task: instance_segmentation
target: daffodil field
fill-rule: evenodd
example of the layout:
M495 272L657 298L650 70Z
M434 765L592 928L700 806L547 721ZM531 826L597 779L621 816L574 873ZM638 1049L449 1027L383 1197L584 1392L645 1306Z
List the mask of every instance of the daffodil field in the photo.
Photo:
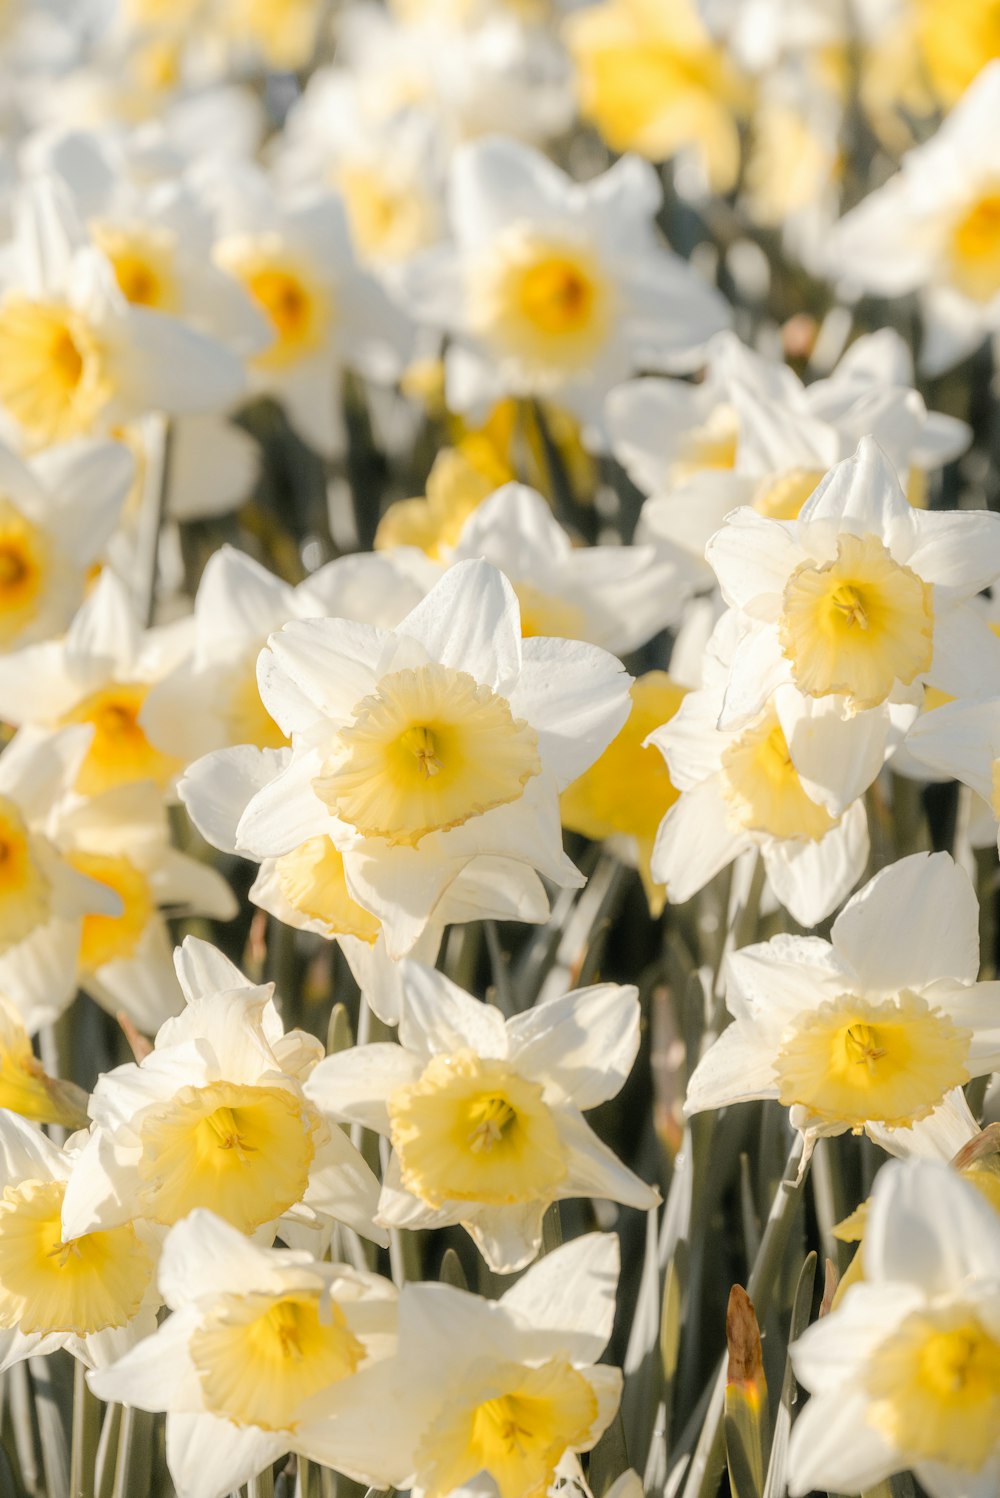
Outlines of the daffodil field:
M920 1498L1000 1498L1000 0L0 0L0 1498Z

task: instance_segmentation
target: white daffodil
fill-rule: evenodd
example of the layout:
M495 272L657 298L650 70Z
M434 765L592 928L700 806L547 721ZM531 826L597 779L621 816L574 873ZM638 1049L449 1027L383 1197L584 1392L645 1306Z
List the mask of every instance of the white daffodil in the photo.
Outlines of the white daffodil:
M912 770L918 775L922 766L927 768L929 778L940 776L957 779L972 789L991 812L994 822L1000 823L1000 695L945 703L921 714L907 735L905 749L915 762ZM1000 850L1000 826L997 835Z
M260 870L249 892L250 901L287 925L338 943L370 1007L387 1025L399 1023L402 994L398 962L390 957L380 919L356 900L347 885L344 854L327 832L309 837L278 857L259 856ZM409 954L430 964L435 961L445 926L486 919L539 923L545 920L550 910L544 887L532 868L513 859L474 857L464 864L440 897ZM201 834L215 847L234 856L253 857L241 843L237 830L250 801L291 765L291 751L258 750L247 746L206 756L187 771L182 784L182 796Z
M932 138L905 155L899 172L845 216L828 239L827 273L882 296L899 296L919 291L925 326L921 363L928 374L938 374L954 365L1000 327L1000 151L996 130L1000 120L1000 61L989 61Z
M922 500L928 474L962 452L971 438L966 424L946 415L929 411L913 385L912 363L906 346L892 330L884 329L856 340L830 376L805 387L787 366L757 354L728 332L713 338L702 384L656 378L631 381L611 392L605 409L613 451L639 488L650 496L640 520L637 538L702 558L706 541L737 505L749 505L768 518L794 520L831 465L851 455L862 437L873 436L888 455L915 502Z
M627 654L679 619L696 576L657 556L652 547L612 546L574 547L542 496L524 484L505 484L474 511L462 529L453 554L454 561L481 557L504 572L518 597L523 635L587 640L617 654Z
M343 199L358 260L392 280L394 268L443 237L445 226L444 190L445 140L429 114L415 107L385 114L368 108L363 83L356 73L343 68L317 69L287 116L276 167L278 178L295 188L322 186L339 193Z
M203 573L194 605L194 625L190 656L152 688L141 709L140 725L157 749L186 763L223 746L242 744L278 748L288 741L261 702L256 676L257 659L270 634L289 620L337 616L391 627L424 595L410 569L388 556L360 555L331 561L294 589L244 553L226 545L212 555Z
M877 1138L924 1120L924 1137L930 1133L934 1113L953 1088L1000 1068L1000 983L979 983L978 904L968 876L946 853L907 856L879 873L850 900L832 926L831 941L784 936L734 952L728 959L727 1004L735 1020L705 1054L691 1078L685 1107L689 1114L753 1098L774 1098L793 1110L792 1121L807 1135L867 1129Z
M992 1498L1000 1484L1000 1219L977 1191L947 1166L929 1162L889 1163L876 1180L864 1241L864 1282L853 1284L831 1314L807 1330L790 1349L795 1374L812 1395L793 1427L789 1452L789 1492L798 1496L818 1488L850 1493L871 1490L892 1474L910 1469L930 1498Z
M129 304L166 314L222 342L241 358L258 353L271 342L270 325L241 285L212 262L216 230L209 207L181 175L179 161L165 160L163 173L150 172L152 162L142 160L134 143L117 132L89 130L54 137L45 153L36 149L43 166L63 179L93 243L110 264L119 290Z
M357 85L362 119L378 122L412 110L427 116L448 147L493 132L540 144L556 138L572 126L575 110L572 70L565 49L545 23L544 6L518 10L500 0L474 0L457 4L450 0L396 0L389 6L354 5L338 18L338 58Z
M493 137L461 147L453 156L450 183L451 242L411 261L403 280L405 303L417 318L451 335L446 357L446 393L449 406L456 411L486 410L503 396L546 397L597 424L607 390L641 366L663 368L668 361L694 360L699 348L728 321L728 310L720 295L658 240L654 222L662 192L653 167L630 156L590 183L576 184L545 157L508 139Z
M406 320L374 280L356 266L344 206L335 194L319 194L284 205L275 201L274 188L263 175L248 168L227 171L226 183L217 187L223 231L214 251L217 263L241 284L270 326L272 342L249 362L251 390L273 396L282 403L291 424L301 437L325 456L337 452L342 444L341 382L344 363L377 381L392 382L405 362L410 336Z
M0 1371L27 1357L46 1355L63 1347L92 1369L113 1361L155 1328L159 1300L154 1282L159 1233L148 1225L125 1218L116 1227L66 1237L61 1220L62 1204L76 1157L74 1150L61 1150L40 1131L14 1114L0 1109L0 1167L3 1173L3 1191L0 1197Z
M789 753L789 738L798 722L798 697L793 688L780 686L761 713L740 729L721 729L718 724L740 626L731 610L721 619L703 657L703 687L686 695L670 718L647 735L646 743L662 752L676 796L657 828L650 858L650 878L666 888L666 898L677 904L686 900L747 849L758 848L773 894L801 925L814 926L836 908L862 876L870 850L864 801L857 799L836 816L804 785Z
M307 1092L325 1112L387 1135L393 1148L380 1196L377 1221L388 1227L425 1228L462 1224L495 1272L510 1273L530 1262L540 1251L543 1213L552 1201L577 1196L603 1197L645 1210L657 1205L658 1194L629 1171L586 1125L581 1112L608 1100L624 1086L639 1047L639 1009L636 990L608 984L561 995L505 1022L499 1009L474 999L433 969L409 961L403 965L404 998L397 1044L376 1044L344 1051L321 1062L307 1082Z
M0 993L12 1003L31 1034L60 1015L76 990L78 956L84 920L92 915L113 917L122 911L116 892L79 871L59 849L60 823L71 789L88 752L90 730L81 727L52 735L22 729L0 756L0 956Z
M133 478L133 462L126 448L118 443L82 440L52 448L25 463L0 443L0 647L8 651L56 634L67 625L83 597L88 570L104 550L119 519Z
M109 260L83 230L64 183L52 177L22 187L15 205L15 236L4 258L0 287L0 412L19 446L36 448L86 435L100 435L149 411L177 414L228 407L241 394L245 378L241 360L220 343L190 328L173 315L125 300Z
M332 842L351 900L380 921L390 957L405 956L432 922L448 889L475 858L514 861L566 887L582 881L562 850L557 793L592 763L627 718L629 678L615 659L595 646L555 639L522 639L517 599L505 577L482 560L454 566L393 631L341 619L294 621L272 636L257 668L262 701L273 719L292 739L292 754L248 802L236 828L237 851L249 857L277 859L308 847L311 861ZM226 810L234 800L233 767L246 764L246 751L224 749L188 772L178 789L197 826L212 842L232 836ZM322 879L341 877L332 865Z
M154 1033L165 1020L183 1008L183 995L175 974L167 916L199 916L228 921L237 913L238 905L224 877L201 861L173 849L162 794L149 782L135 782L69 804L58 823L58 848L72 867L111 890L122 904L119 915L93 914L84 915L78 962L80 987L113 1014L123 1010L144 1034Z
M302 1090L305 1079L324 1054L320 1042L298 1029L285 1033L272 997L273 985L255 986L208 944L188 938L175 954L177 974L188 1005L159 1028L153 1048L140 1063L117 1067L101 1076L90 1099L91 1133L78 1158L63 1209L66 1229L76 1232L117 1225L129 1214L169 1226L197 1207L209 1207L243 1232L272 1231L287 1213L298 1224L323 1230L334 1219L381 1243L385 1235L372 1225L379 1183L345 1135Z
M590 1450L617 1411L623 1379L619 1369L597 1363L611 1334L619 1269L618 1240L612 1235L594 1233L561 1246L534 1265L494 1303L444 1284L406 1284L400 1293L398 1356L372 1369L368 1385L356 1384L337 1414L337 1463L347 1470L380 1467L393 1486L433 1498L459 1492L473 1498L528 1498L552 1490L558 1479L579 1479L577 1453Z
M1000 518L988 512L921 512L908 505L893 467L876 443L864 438L855 457L835 466L804 506L797 521L768 520L749 507L736 510L708 544L707 554L727 603L739 611L742 634L733 652L720 727L747 727L782 684L795 688L784 731L790 758L808 793L837 816L867 788L917 713L927 684L955 696L975 694L1000 681L1000 643L971 600L1000 575Z
M90 724L92 736L74 787L83 796L93 796L120 785L148 779L163 788L181 768L181 761L159 751L147 738L138 719L152 684L167 674L189 649L189 620L144 632L125 583L106 568L63 639L30 646L0 659L0 715L8 721L52 731L68 725Z
M384 1462L360 1468L353 1463L353 1441L347 1436L341 1457L341 1429L351 1430L341 1411L363 1405L369 1376L391 1358L396 1348L397 1291L386 1279L340 1264L319 1261L306 1252L263 1248L250 1241L210 1211L196 1210L167 1234L159 1269L160 1291L172 1314L147 1338L114 1364L90 1376L91 1387L100 1398L151 1411L166 1411L166 1461L179 1498L221 1498L291 1451L333 1466L366 1484L380 1486Z

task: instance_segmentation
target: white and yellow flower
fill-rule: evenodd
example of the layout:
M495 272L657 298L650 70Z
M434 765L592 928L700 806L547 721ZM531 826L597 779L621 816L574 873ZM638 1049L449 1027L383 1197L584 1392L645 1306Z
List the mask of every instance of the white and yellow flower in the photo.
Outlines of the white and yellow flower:
M453 241L410 262L401 284L412 315L451 336L446 358L447 405L458 412L489 409L501 396L548 397L586 420L598 423L607 390L640 367L663 368L669 360L695 362L698 349L728 321L728 310L720 295L658 240L654 222L662 191L653 169L635 157L625 158L602 176L584 184L575 183L543 156L509 139L494 137L461 147L451 159L450 208Z
M746 728L782 685L791 687L785 730L789 756L808 793L837 816L865 790L915 718L928 684L954 696L975 695L1000 680L1000 643L971 600L1000 575L1000 518L988 512L923 512L908 505L890 461L874 441L863 439L854 458L836 465L793 521L767 519L748 506L734 511L706 548L726 602L739 612L740 636L732 655L720 727Z
M26 647L0 660L0 715L10 722L52 732L69 725L88 725L91 738L74 784L81 796L95 796L120 785L149 780L164 790L183 765L151 743L138 719L152 685L169 672L189 651L190 630L188 620L144 632L125 583L105 568L64 638Z
M187 1005L181 1014L160 1026L153 1048L140 1063L122 1066L101 1075L90 1101L91 1134L80 1154L63 1208L66 1229L77 1232L118 1225L130 1215L169 1227L197 1207L209 1207L243 1232L273 1231L283 1217L323 1233L335 1219L380 1242L385 1235L372 1225L379 1184L340 1128L306 1095L303 1083L324 1053L320 1042L300 1030L284 1031L272 997L273 985L255 986L212 947L189 937L174 957Z
M387 1457L365 1467L355 1464L350 1420L343 1413L362 1407L371 1373L382 1370L396 1349L397 1293L387 1280L343 1264L321 1262L304 1252L259 1247L208 1210L196 1210L167 1234L159 1271L160 1290L172 1314L154 1333L111 1366L90 1377L91 1387L100 1398L151 1411L166 1411L166 1461L179 1498L221 1498L291 1451L333 1466L365 1484L379 1486Z
M92 1369L113 1361L154 1330L159 1302L155 1278L159 1235L155 1228L125 1218L114 1227L67 1236L60 1218L68 1181L77 1159L75 1149L61 1150L39 1130L12 1113L0 1109L0 1164L4 1176L0 1203L0 1371L27 1357L46 1355L64 1348Z
M703 663L704 687L688 693L665 722L648 733L647 746L662 753L676 797L656 829L650 856L650 874L672 903L684 902L748 849L758 849L772 893L800 924L811 927L831 913L863 875L870 849L864 801L856 799L835 816L802 781L788 748L797 720L797 695L791 687L779 687L761 713L738 729L718 727L734 649L739 637L739 621L731 611L723 616L706 650Z
M1000 1219L978 1192L947 1166L924 1161L886 1164L876 1181L864 1239L865 1280L849 1287L840 1305L792 1344L791 1355L796 1375L812 1395L793 1428L789 1452L789 1492L798 1496L818 1488L849 1492L871 1490L892 1474L910 1469L931 1498L990 1498L1000 1482Z
M266 348L252 357L249 364L251 391L278 399L298 435L324 455L334 454L342 445L341 381L344 363L383 384L396 378L405 362L410 336L407 320L380 288L355 262L346 215L339 197L321 193L285 204L276 201L274 186L261 174L246 165L230 172L224 188L219 189L222 231L214 250L216 263L243 287L269 326L272 337Z
M615 659L592 645L545 638L522 640L517 597L502 575L483 561L454 566L393 631L336 619L291 622L271 638L257 668L262 699L271 716L292 739L292 752L245 805L235 830L236 850L251 858L278 858L329 839L341 860L350 899L380 922L390 957L406 955L434 920L443 898L472 860L483 858L516 862L566 887L581 878L562 850L557 794L595 759L627 717L629 679ZM245 800L246 751L224 749L187 772L179 791L193 819L209 840L227 846L235 801Z
M351 1411L342 1406L337 1425L352 1426L351 1466L381 1466L394 1486L438 1498L457 1491L475 1498L528 1498L552 1490L558 1479L582 1479L577 1453L590 1450L616 1413L623 1379L619 1369L597 1363L611 1334L619 1269L618 1241L613 1235L593 1233L556 1249L528 1270L496 1303L443 1284L406 1284L399 1297L399 1355L372 1370L370 1386L355 1385Z
M388 1227L425 1228L462 1224L495 1272L511 1273L532 1260L540 1250L543 1212L552 1201L583 1195L613 1200L644 1210L656 1205L659 1195L627 1169L586 1125L582 1113L616 1095L629 1075L639 1045L639 1009L636 989L607 984L557 996L506 1022L500 1010L474 999L433 969L409 961L402 966L404 995L398 1045L377 1044L344 1051L321 1062L309 1079L306 1092L330 1115L366 1126L388 1137L393 1149L382 1186L377 1221Z
M642 511L636 538L661 546L669 555L690 554L711 575L703 561L705 544L733 508L747 504L766 517L793 521L830 467L853 454L860 439L872 435L893 462L902 484L916 502L923 502L929 475L962 452L971 438L967 425L943 413L928 411L914 384L909 349L890 328L857 339L829 377L804 386L789 367L750 350L729 332L712 339L704 381L699 384L653 377L631 381L610 392L605 411L613 451L639 488L650 496Z
M968 876L946 853L910 855L883 870L850 900L834 923L830 941L784 936L734 952L728 960L727 1003L734 1020L702 1058L691 1079L685 1106L689 1114L753 1098L774 1098L792 1110L792 1121L806 1136L868 1129L878 1140L922 1121L925 1141L932 1132L934 1115L957 1086L1000 1068L1000 983L979 983L978 904ZM950 1112L946 1109L945 1132L950 1142Z
M575 547L541 495L524 484L506 484L476 508L463 527L453 552L453 561L481 557L505 573L519 599L522 635L585 640L624 656L679 619L696 574L656 555L652 547L612 546Z
M55 177L22 186L15 205L15 237L9 247L0 284L0 410L19 447L35 449L81 437L101 435L149 411L176 414L225 409L244 389L244 367L235 354L164 310L129 302L121 291L111 261L87 235L76 214L67 187Z
M925 328L921 362L927 374L948 370L1000 326L1000 149L997 144L997 126L1000 119L1000 60L993 60L981 72L932 138L905 155L899 172L846 215L829 239L828 273L865 290L890 298L920 292ZM948 27L962 25L950 15Z

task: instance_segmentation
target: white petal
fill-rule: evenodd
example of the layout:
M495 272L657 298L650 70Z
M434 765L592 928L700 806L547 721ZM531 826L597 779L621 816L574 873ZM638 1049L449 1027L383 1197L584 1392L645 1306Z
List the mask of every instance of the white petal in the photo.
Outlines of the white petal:
M508 1021L507 1030L510 1056L520 1072L535 1079L585 1112L616 1095L626 1083L638 1052L640 1015L637 988L608 983L550 998Z
M779 901L800 925L808 928L817 925L835 910L849 894L865 871L869 853L867 814L864 802L859 800L845 813L836 826L818 841L776 840L765 843L761 850L771 888Z
M928 1160L890 1161L877 1176L864 1237L865 1276L872 1285L897 1282L930 1296L951 1296L967 1280L979 1278L995 1282L1000 1255L1000 1219L982 1195L947 1164Z
M398 633L418 641L427 653L428 659L470 674L478 682L486 684L501 695L509 698L521 672L521 643L518 604L509 582L496 568L481 560L468 560L455 564L399 624Z
M508 1040L503 1016L499 1009L473 998L441 973L416 962L408 961L403 965L404 1005L399 1028L399 1041L409 1051L427 1059L436 1054L446 1054L467 1048L484 1057L504 1058L508 1053Z
M524 642L522 672L509 702L515 715L528 721L538 732L539 749L544 765L555 775L560 791L580 776L595 761L627 721L630 708L629 689L633 681L616 658L600 648L578 642L533 637Z
M209 1414L172 1414L167 1421L167 1464L179 1498L222 1498L256 1475L288 1450L289 1433L279 1434L252 1426L239 1426Z
M667 887L667 898L673 903L681 903L691 897L752 842L748 834L731 830L719 776L712 777L684 793L666 815L658 828L651 863L653 879Z
M896 992L905 987L922 988L939 978L954 978L971 982L977 977L979 961L979 909L969 876L947 853L918 853L897 861L876 875L847 905L832 927L832 942L837 953L858 975L860 982L868 992Z
M399 1044L379 1043L354 1048L328 1057L319 1063L304 1084L305 1094L330 1118L360 1124L385 1136L390 1132L386 1101L396 1089L417 1081L423 1069L423 1060Z
M611 1336L620 1268L620 1252L617 1236L609 1233L591 1233L557 1248L543 1258L502 1295L500 1302L505 1311L513 1311L534 1329L573 1334L572 1343L567 1342L567 1352L575 1362L597 1362Z

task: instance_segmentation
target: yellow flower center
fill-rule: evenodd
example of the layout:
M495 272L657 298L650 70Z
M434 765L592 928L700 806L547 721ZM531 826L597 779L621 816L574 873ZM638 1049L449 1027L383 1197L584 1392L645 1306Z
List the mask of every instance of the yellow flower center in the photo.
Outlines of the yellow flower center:
M356 706L352 724L339 732L347 756L314 783L317 793L336 813L364 835L415 846L428 833L450 829L497 806L518 800L527 781L540 771L536 734L526 722L513 718L507 701L466 673L436 664L390 673L381 679L376 693L365 698Z
M83 796L95 796L116 786L148 779L163 787L181 767L180 759L163 754L150 744L137 719L150 689L147 683L119 683L115 682L85 697L63 718L60 725L90 723L94 726L94 735L77 777L76 789Z
M39 600L48 580L48 549L44 535L9 501L0 496L0 644L9 645L36 615Z
M110 262L120 290L130 304L165 312L177 311L178 293L173 267L174 244L172 235L165 231L150 228L124 229L108 224L98 224L91 227L94 240Z
M188 1347L201 1384L206 1411L238 1425L274 1430L293 1429L303 1405L326 1388L352 1374L365 1356L365 1348L350 1330L342 1309L335 1303L321 1303L319 1292L304 1290L277 1299L262 1294L226 1295L192 1336Z
M786 585L779 629L783 651L792 664L796 684L804 694L816 697L833 694L845 694L855 710L873 707L887 699L897 682L907 685L930 668L933 652L933 596L931 587L906 566L895 562L877 536L840 535L835 560L822 564L804 563L793 572Z
M274 335L274 342L252 361L260 369L284 369L321 350L327 342L333 320L334 310L329 288L318 283L314 272L269 235L258 239L236 239L223 244L219 253L220 264L239 280L270 324Z
M347 886L342 855L328 836L320 836L309 840L276 860L276 871L281 890L288 902L307 917L324 923L330 936L347 935L374 944L380 929L380 921L354 900Z
M538 588L531 583L515 581L513 585L520 607L521 633L523 638L544 637L571 639L581 639L585 630L585 617L582 609L566 600Z
M0 796L0 952L22 940L50 917L51 883L37 861L32 845L32 838L16 804L8 798Z
M65 1181L30 1181L7 1187L0 1202L0 1327L26 1334L59 1332L81 1336L126 1325L137 1313L153 1272L153 1259L130 1224L63 1240L61 1218Z
M427 1498L442 1498L481 1472L487 1472L496 1483L501 1498L541 1498L553 1483L557 1465L565 1453L585 1444L598 1413L597 1399L587 1379L563 1358L551 1358L536 1368L500 1363L491 1379L497 1393L474 1406L455 1409L453 1402L430 1428L418 1448L417 1460Z
M765 479L758 486L753 499L753 507L761 514L771 519L790 520L798 518L802 508L824 476L824 470L797 468L785 473Z
M979 1472L996 1449L1000 1419L1000 1342L968 1308L955 1307L932 1312L913 1312L875 1354L865 1378L873 1401L867 1418L900 1451L908 1465L919 1461L936 1462L966 1472Z
M893 999L872 1003L848 993L794 1019L782 1042L774 1067L782 1105L802 1105L826 1120L859 1129L868 1121L904 1128L928 1115L950 1089L969 1081L967 1066L971 1036L919 996L905 990Z
M0 305L0 401L34 445L46 446L88 433L112 394L101 346L81 315L62 303L33 301L19 294L10 294Z
M790 755L786 738L776 717L768 712L761 723L745 731L722 752L723 788L731 817L738 827L776 837L818 841L837 824L835 820L824 807L811 800L804 789Z
M403 1185L425 1203L437 1208L447 1201L467 1201L500 1205L550 1198L567 1173L566 1154L540 1086L519 1076L503 1061L481 1058L468 1050L432 1058L417 1083L396 1090L388 1100L392 1144L399 1158Z
M266 709L261 698L256 678L256 656L240 674L231 690L224 711L224 717L230 744L252 744L262 748L281 748L288 744L288 739Z
M131 957L156 910L147 876L124 855L104 855L74 849L66 855L68 862L80 872L112 889L120 898L123 909L119 916L89 913L83 919L79 959L82 969L93 972L110 962Z
M217 1082L201 1087L182 1087L169 1102L150 1109L141 1119L142 1156L139 1168L144 1184L142 1195L143 1211L155 1221L171 1224L198 1206L210 1208L246 1234L279 1217L304 1196L315 1149L315 1136L322 1126L318 1114L297 1093L282 1087Z
M500 350L539 370L551 369L567 375L590 359L606 339L611 323L614 299L612 285L593 251L586 245L542 239L517 227L502 239L491 256L474 272L469 285L470 316L475 331Z

